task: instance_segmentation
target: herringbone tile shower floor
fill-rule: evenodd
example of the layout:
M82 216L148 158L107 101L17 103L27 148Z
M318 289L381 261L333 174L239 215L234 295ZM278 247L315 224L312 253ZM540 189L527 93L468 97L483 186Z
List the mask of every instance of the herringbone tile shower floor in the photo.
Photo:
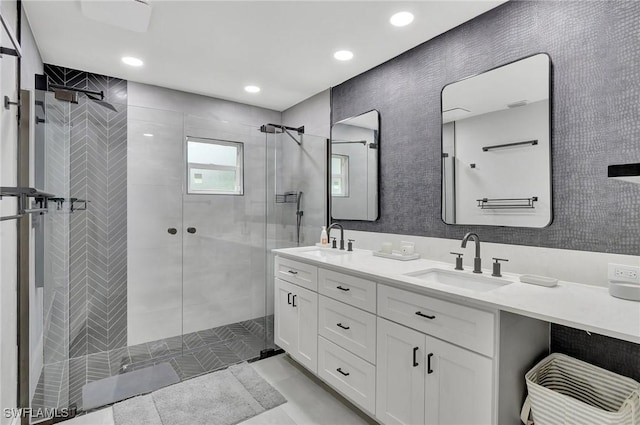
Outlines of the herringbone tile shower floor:
M182 381L183 380L224 368L237 363L259 357L263 348L276 348L273 344L273 315L236 323L170 338L78 357L44 366L32 402L32 408L60 408L75 404L82 411L82 389L85 384L119 374L166 362L170 363Z

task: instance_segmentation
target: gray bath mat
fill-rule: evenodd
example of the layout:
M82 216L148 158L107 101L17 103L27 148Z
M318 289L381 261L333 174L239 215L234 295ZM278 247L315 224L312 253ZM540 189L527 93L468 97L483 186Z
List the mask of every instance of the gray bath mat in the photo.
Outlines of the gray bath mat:
M113 406L114 423L118 425L158 425L162 424L161 420L152 398L151 393L147 395L135 397L117 404Z
M168 363L163 363L153 366L117 375L89 383L85 385L82 390L82 406L84 411L88 410L127 399L142 394L146 394L164 387L180 382L179 378L172 366Z
M269 384L246 362L229 368L164 388L144 397L138 397L113 405L115 425L151 424L158 425L231 425L236 424L286 402L285 398ZM151 402L156 411L155 415L146 413L151 407Z

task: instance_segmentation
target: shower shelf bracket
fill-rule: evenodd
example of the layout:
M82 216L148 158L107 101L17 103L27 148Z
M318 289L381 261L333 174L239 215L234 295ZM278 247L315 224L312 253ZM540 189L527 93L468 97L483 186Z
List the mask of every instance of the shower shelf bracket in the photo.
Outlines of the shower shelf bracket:
M531 209L535 208L534 202L538 202L538 196L527 198L487 198L477 199L477 207L484 209Z
M297 203L298 199L298 193L296 192L286 192L283 194L276 194L276 203L290 203L292 204Z
M29 214L33 214L37 213L42 214L46 213L48 209L48 201L55 195L41 191L34 188L26 187L0 187L0 200L5 197L13 197L17 198L17 213L14 215L0 217L0 221L19 219ZM29 198L33 198L36 208L31 208L29 205Z
M82 211L86 210L90 201L82 199L76 198L50 198L49 200L56 203L57 209L61 210L66 202L70 204L69 210L72 214L75 211ZM76 207L76 203L82 203L81 207Z

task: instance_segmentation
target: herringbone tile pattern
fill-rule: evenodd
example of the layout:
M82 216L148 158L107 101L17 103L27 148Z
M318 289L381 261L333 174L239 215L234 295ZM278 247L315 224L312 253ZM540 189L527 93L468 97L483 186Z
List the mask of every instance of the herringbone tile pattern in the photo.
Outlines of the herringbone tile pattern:
M181 380L184 380L220 369L239 362L258 358L263 348L276 348L272 341L265 345L265 328L273 325L273 315L266 318L259 318L184 335L127 347L123 347L70 359L45 366L32 401L32 408L45 407L49 408L64 407L74 403L82 410L82 389L85 384L126 372L168 362L173 366ZM222 339L217 335L226 335Z
M119 112L111 111L81 95L78 104L71 105L70 116L69 187L70 196L91 201L86 212L70 214L68 260L69 278L67 318L52 308L51 323L68 323L69 335L69 358L102 352L126 346L127 301L126 296L127 272L127 248L126 243L127 221L127 177L126 173L127 133L126 81L119 79L45 64L45 72L50 82L95 91L103 91L106 96L105 100L113 104ZM60 340L52 328L49 340ZM57 348L49 350L56 353L61 350Z

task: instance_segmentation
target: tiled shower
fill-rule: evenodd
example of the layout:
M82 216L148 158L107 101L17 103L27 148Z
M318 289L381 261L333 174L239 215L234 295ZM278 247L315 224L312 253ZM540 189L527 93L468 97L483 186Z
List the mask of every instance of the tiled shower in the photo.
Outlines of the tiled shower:
M254 359L273 349L273 285L270 248L296 246L296 207L276 200L285 192L305 192L301 208L308 206L301 228L303 242L325 223L326 194L324 186L326 139L300 133L300 147L285 134L261 132L259 125L247 125L243 115L234 123L203 110L201 115L177 103L156 105L162 89L46 64L47 83L105 92L105 100L115 107L116 113L80 95L77 105L55 99L52 92L38 92L40 119L36 127L36 155L45 165L43 174L35 177L61 200L49 206L49 212L38 219L40 239L36 241L36 268L40 270L32 315L31 407L61 408L75 405L79 411L100 407L94 401L86 404L83 396L88 384L168 362L180 381L243 361ZM186 194L185 141L191 138L243 143L244 192L241 196ZM265 110L253 115L269 122L278 122L279 112ZM169 99L188 94L174 92ZM195 103L209 100L193 97Z

